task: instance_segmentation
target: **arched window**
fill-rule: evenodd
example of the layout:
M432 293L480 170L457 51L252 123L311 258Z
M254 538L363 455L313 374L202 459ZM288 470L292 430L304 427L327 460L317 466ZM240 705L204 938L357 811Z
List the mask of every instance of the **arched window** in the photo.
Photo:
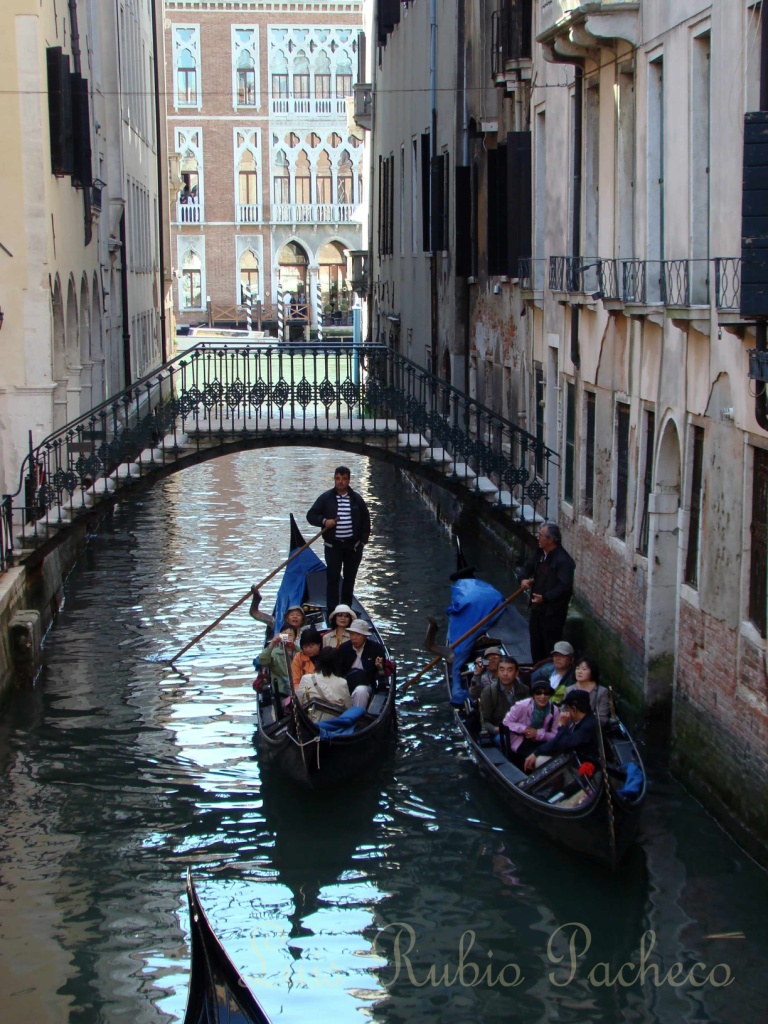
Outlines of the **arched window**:
M325 150L320 153L318 158L316 182L317 196L317 204L330 204L333 202L332 193L332 173L331 162L327 152Z
M354 175L352 163L349 153L345 150L341 155L338 172L337 181L337 202L340 204L348 204L350 205L354 203Z
M296 162L295 183L294 181L295 193L295 204L308 205L312 204L311 176L310 163L306 153L303 149L299 154Z
M240 280L241 302L246 303L249 289L251 297L254 302L259 295L259 265L257 256L251 249L247 249L242 255L240 261Z
M274 202L277 204L286 204L290 202L290 179L287 158L283 151L278 151L275 155L274 163L273 182L273 190Z
M256 87L255 64L250 50L243 49L240 54L237 63L237 101L239 106L256 106Z
M177 92L179 105L196 106L198 101L197 70L195 58L190 50L185 48L178 53L177 62Z
M259 219L259 205L257 167L254 155L250 149L246 149L241 156L238 172L238 223L257 223Z
M181 271L182 281L182 301L184 309L202 309L202 262L200 257L194 250L190 249L184 254Z

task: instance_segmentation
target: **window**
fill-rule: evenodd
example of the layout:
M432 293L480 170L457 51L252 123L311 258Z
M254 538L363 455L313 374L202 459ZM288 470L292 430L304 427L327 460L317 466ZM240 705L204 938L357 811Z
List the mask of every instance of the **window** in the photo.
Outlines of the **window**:
M537 443L535 455L535 468L537 476L542 477L544 470L544 447L545 425L545 393L546 384L542 368L539 364L534 371L535 426Z
M749 603L749 617L759 631L762 637L766 637L766 614L768 571L768 450L754 449L752 512L750 566Z
M648 555L649 545L649 503L652 486L653 466L653 457L655 438L655 415L653 411L647 409L644 449L645 468L643 477L642 498L642 503L640 511L640 527L637 546L638 552L644 555Z
M345 98L352 95L352 74L336 74L336 94L337 98Z
M418 249L419 219L418 184L419 179L418 170L418 141L414 138L411 145L411 250L413 255L417 255Z
M394 175L394 156L379 158L379 207L378 211L379 255L391 255L393 251L393 227Z
M199 75L200 53L200 37L199 26L173 26L173 54L176 92L175 103L177 107L188 106L200 107L200 84Z
M241 302L246 303L250 294L252 302L259 296L259 269L258 258L252 250L248 249L243 254L240 261L240 280Z
M256 171L252 169L242 169L244 165L242 163L239 173L239 202L242 204L254 205L258 202L257 175Z
M316 179L317 199L317 204L332 204L333 200L332 195L332 172L330 159L327 152L323 151L318 158Z
M202 309L202 264L199 256L194 250L190 250L185 254L182 264L182 304L184 309Z
M595 462L595 410L596 397L594 392L587 392L585 396L585 406L586 422L584 484L584 491L582 513L590 518L594 518Z
M331 74L315 74L315 97L319 99L331 99Z
M242 63L248 59L244 54L240 59L240 63L237 70L237 101L239 106L255 106L256 102L255 81L255 69L252 63L246 64Z
M299 155L296 162L296 169L294 183L296 204L310 205L312 203L311 188L311 177L310 164L306 152L302 151Z
M288 75L284 73L277 73L272 75L272 93L273 99L286 99L288 96Z
M290 179L286 155L282 152L278 152L275 157L275 163L273 179L273 190L274 202L277 204L288 204L290 201Z
M351 205L354 201L353 189L354 183L354 176L352 164L350 156L348 152L344 151L341 156L337 176L337 202L340 204L346 204Z
M703 428L694 426L692 430L692 450L690 504L690 514L684 577L685 583L693 587L697 587L698 581L699 540L700 533L703 463L704 433Z
M309 73L299 73L293 75L293 94L295 99L308 99L310 95L310 78Z
M630 412L629 405L619 402L616 407L616 487L615 510L615 535L622 540L626 540L629 478L629 442Z
M566 408L565 441L564 488L563 497L566 502L573 504L574 498L575 443L576 415L576 385L569 381L566 385Z
M233 28L232 35L235 72L235 107L246 106L256 107L258 103L256 66L258 53L258 37L256 28Z

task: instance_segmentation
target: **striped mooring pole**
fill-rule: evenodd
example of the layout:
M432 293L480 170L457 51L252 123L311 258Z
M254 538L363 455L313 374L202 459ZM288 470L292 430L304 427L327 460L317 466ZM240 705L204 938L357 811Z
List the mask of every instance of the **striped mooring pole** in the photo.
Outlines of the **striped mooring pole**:
M245 285L243 290L244 290L246 326L248 332L252 332L252 293L249 285Z
M316 304L317 326L317 342L323 342L323 326L322 319L323 315L322 308L322 299L321 284L318 276L316 280Z
M276 295L277 303L277 328L278 340L281 341L284 339L284 315L283 292L282 285L278 279Z

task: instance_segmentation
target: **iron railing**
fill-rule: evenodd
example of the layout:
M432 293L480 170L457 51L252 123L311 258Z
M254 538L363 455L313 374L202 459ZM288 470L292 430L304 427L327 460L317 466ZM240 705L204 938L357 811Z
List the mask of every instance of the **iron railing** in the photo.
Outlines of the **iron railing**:
M741 258L715 258L715 282L716 304L718 309L726 311L734 310L739 312L741 297Z
M519 286L522 291L534 292L543 290L544 286L544 277L546 260L542 258L538 258L525 257L519 259L518 263L519 275Z
M504 73L506 61L516 61L532 58L532 0L500 0L500 6L492 15L492 73L494 76Z
M530 434L421 367L384 346L336 344L221 343L207 340L192 348L32 447L22 466L18 491L2 499L2 568L9 566L17 539L24 547L41 543L104 498L110 498L126 484L167 469L168 464L226 442L241 443L249 438L287 436L310 445L351 431L440 472L441 477L477 489L478 477L488 477L496 487L498 506L530 528L547 517L558 456Z
M599 261L598 272L599 290L603 299L612 300L622 299L622 295L620 265L620 261L613 259Z
M549 271L549 286L552 291L560 291L570 293L597 293L599 284L598 273L601 261L597 257L574 256L550 256Z
M663 288L662 297L662 302L668 306L677 307L686 307L691 305L690 284L689 261L684 259L662 261L663 272L662 281Z

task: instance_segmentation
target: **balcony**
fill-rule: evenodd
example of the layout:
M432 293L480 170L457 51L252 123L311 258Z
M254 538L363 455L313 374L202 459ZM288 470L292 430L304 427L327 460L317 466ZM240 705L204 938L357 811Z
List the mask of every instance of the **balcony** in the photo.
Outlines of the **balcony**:
M368 131L372 130L373 107L373 95L371 83L356 83L353 88L353 96L354 104L353 119L355 123L361 128Z
M259 204L237 204L236 209L237 224L260 224L259 209Z
M365 296L369 294L370 276L369 278L370 258L369 250L349 250L349 257L351 267L349 277L349 284L352 290L361 296Z
M598 258L579 256L551 256L549 264L549 288L555 294L559 301L577 305L590 304L601 298L599 284L599 270L601 262Z
M346 118L346 99L341 97L327 98L298 98L281 97L270 100L271 113L273 117L323 117Z
M532 52L532 0L500 0L500 6L492 15L492 50L491 57L492 75L497 85L504 85L508 81L506 73L511 71L516 79L518 71L526 71L525 77L530 77L530 63Z
M183 203L178 201L176 211L176 219L178 223L185 224L200 224L202 221L202 213L200 204L196 202L191 202Z
M536 304L541 304L543 299L546 259L526 257L519 259L518 265L519 271L519 285L523 299L531 300Z
M355 208L353 204L294 204L278 203L273 205L271 213L271 223L276 224L343 224L352 222L352 215Z
M595 0L538 0L540 9L539 24L540 30L537 40L542 46L547 59L557 61L588 58L599 59L599 49L604 48L615 49L618 40L624 40L635 46L639 43L639 31L638 22L640 6L639 0L612 0L606 3Z

